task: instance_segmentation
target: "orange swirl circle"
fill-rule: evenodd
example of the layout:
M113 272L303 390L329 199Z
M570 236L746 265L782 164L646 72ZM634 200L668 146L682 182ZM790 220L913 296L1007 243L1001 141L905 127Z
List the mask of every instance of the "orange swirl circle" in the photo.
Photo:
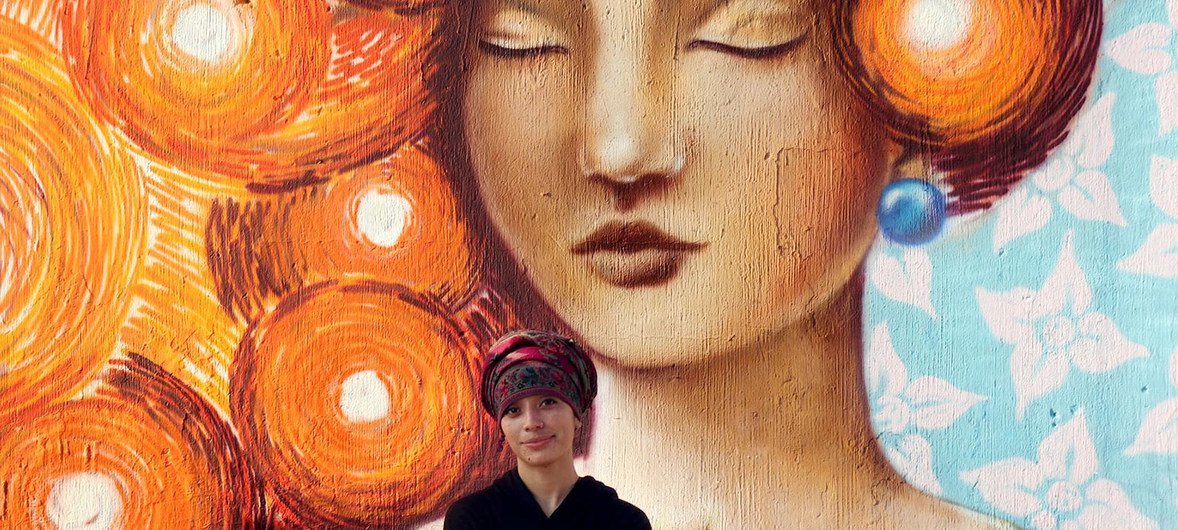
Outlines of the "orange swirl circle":
M96 375L114 348L115 336L130 303L129 288L141 270L145 224L142 174L133 161L112 142L110 135L83 112L84 104L75 96L62 63L50 44L27 28L0 17L0 69L5 79L0 85L0 210L0 366L0 425L27 407L59 400L74 393Z
M469 295L478 281L478 266L465 220L460 216L456 198L438 164L418 146L406 146L392 156L347 173L327 183L241 202L230 199L212 204L204 240L209 265L220 302L229 313L250 319L287 293L312 283L339 278L366 278L406 285L444 295L451 301Z
M391 157L348 173L318 189L309 199L291 210L286 240L297 241L308 271L321 279L361 276L438 291L455 292L464 296L476 281L466 225L460 218L455 198L438 164L418 147L406 146Z
M1049 82L1056 55L1060 0L883 0L858 2L850 18L852 35L868 78L865 83L904 116L917 119L921 126L918 130L899 130L900 136L927 142L930 135L957 143L967 142L991 134L1018 116L1021 110L1036 106Z
M74 82L101 116L118 127L147 152L164 160L193 165L241 179L255 179L266 159L255 160L258 154L244 148L255 135L281 127L296 118L324 72L329 59L330 17L324 0L254 0L246 3L233 0L79 0L66 9L64 44Z
M288 182L310 173L321 176L368 161L421 134L436 104L428 95L426 82L432 75L431 50L440 19L439 10L428 10L411 16L400 16L391 11L365 11L336 23L332 30L330 45L332 56L324 79L314 79L316 87L299 116L281 128L259 136L251 148L258 153L274 155L258 160L259 170L267 175L267 181Z
M449 320L450 307L396 285L367 281L355 283L324 283L293 294L248 331L235 357L231 379L231 408L247 449L278 506L278 520L302 527L334 527L405 526L437 516L459 496L485 485L504 468L504 452L493 441L496 427L479 407L475 385L480 357L466 338L467 333Z
M116 360L95 392L79 400L61 403L0 430L0 475L4 481L4 502L0 502L0 519L12 528L74 528L89 524L101 528L246 528L262 520L264 503L254 475L241 457L240 447L229 426L206 401L175 378L147 360L132 354L130 360Z

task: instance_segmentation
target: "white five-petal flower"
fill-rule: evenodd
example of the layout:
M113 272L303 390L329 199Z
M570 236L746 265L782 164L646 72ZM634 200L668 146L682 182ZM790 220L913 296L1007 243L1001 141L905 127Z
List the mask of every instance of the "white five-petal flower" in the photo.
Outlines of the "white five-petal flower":
M1108 42L1106 46L1106 53L1119 65L1131 71L1145 75L1157 75L1154 86L1158 109L1159 127L1159 135L1166 135L1178 127L1178 41L1178 0L1166 0L1167 23L1150 22L1139 25Z
M987 398L961 390L944 380L925 375L910 382L907 369L895 350L886 324L880 323L873 331L865 361L867 380L873 413L873 420L888 458L909 483L930 493L939 494L943 490L932 468L932 447L925 437L913 431L945 429L950 426L968 410Z
M1039 446L1037 463L1020 457L995 462L974 470L963 472L961 478L964 482L972 484L986 501L1008 514L1025 519L1031 528L1041 530L1068 529L1117 529L1128 528L1145 530L1159 527L1157 523L1140 513L1119 484L1099 476L1099 461L1086 421L1084 411L1080 409L1073 418L1046 437Z
M1073 234L1070 230L1065 236L1058 262L1039 291L1021 287L1005 292L992 292L980 287L975 290L982 315L993 335L1004 343L1014 346L1010 359L1011 373L1016 395L1016 414L1021 419L1030 402L1062 386L1073 366L1086 373L1105 373L1132 359L1150 355L1148 349L1125 338L1111 318L1093 309L1093 294L1082 269L1076 261L1073 248Z
M1102 222L1122 226L1126 224L1116 196L1103 167L1113 153L1114 137L1112 122L1112 111L1116 98L1114 93L1107 93L1080 116L1068 139L1046 163L1028 176L1027 183L1012 191L1002 202L996 213L993 246L995 252L1013 240L1039 230L1048 224L1053 212L1051 198L1055 199L1063 209L1080 219Z

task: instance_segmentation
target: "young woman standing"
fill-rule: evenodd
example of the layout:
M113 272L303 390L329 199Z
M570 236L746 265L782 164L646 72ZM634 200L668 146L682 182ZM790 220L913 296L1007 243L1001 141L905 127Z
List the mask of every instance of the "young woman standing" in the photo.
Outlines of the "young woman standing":
M650 529L650 524L642 510L618 498L615 490L588 476L579 477L573 463L574 443L597 390L596 371L591 361L582 349L569 339L540 331L526 331L509 334L494 345L482 377L482 403L485 410L499 421L504 437L517 458L517 466L486 489L461 499L450 508L445 519L445 530L478 529L482 530L505 529Z

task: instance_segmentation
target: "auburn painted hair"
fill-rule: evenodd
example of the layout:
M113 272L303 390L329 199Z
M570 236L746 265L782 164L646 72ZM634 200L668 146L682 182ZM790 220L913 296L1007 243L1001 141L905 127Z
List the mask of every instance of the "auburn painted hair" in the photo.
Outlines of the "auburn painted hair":
M970 12L957 14L986 24L965 24L945 42L924 43L910 34L910 13L919 0L836 0L830 7L837 66L857 95L876 113L896 141L929 156L934 169L941 174L942 184L950 188L950 212L959 214L988 208L1027 173L1045 161L1050 151L1064 140L1074 117L1084 104L1094 72L1102 31L1102 3L1097 0L977 0L959 5Z

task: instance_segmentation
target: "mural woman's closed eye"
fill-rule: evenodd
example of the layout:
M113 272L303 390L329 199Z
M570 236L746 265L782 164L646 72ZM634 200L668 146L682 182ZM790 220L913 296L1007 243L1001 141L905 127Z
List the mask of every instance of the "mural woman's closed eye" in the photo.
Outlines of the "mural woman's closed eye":
M477 48L481 53L494 57L512 59L529 59L549 55L568 53L568 36L561 29L560 18L541 10L539 6L510 6L490 12L488 17L480 23L477 32L478 37Z
M746 47L707 40L695 40L688 44L687 50L700 49L712 51L747 59L771 59L784 56L801 46L808 39L808 33L799 37L780 44L765 46ZM568 54L569 50L565 46L554 44L547 44L528 46L518 46L487 40L480 40L478 44L479 51L495 57L514 59L530 59L545 55L560 54Z
M784 56L797 49L807 41L809 36L808 32L780 44L760 46L737 45L713 40L700 39L694 40L687 45L688 50L703 49L747 59L771 59ZM558 54L565 55L569 54L569 48L559 44L545 44L523 45L507 42L497 39L484 38L478 41L478 49L483 53L496 57L514 59L529 59L541 56Z
M811 27L810 20L796 5L788 2L768 2L734 1L725 2L705 13L686 49L699 49L717 52L747 59L770 59L785 56L808 41Z
M708 40L694 40L686 47L690 50L699 49L718 52L746 59L773 59L785 56L798 48L808 40L809 32L781 44L748 47L729 44Z
M499 42L495 42L488 40L479 40L478 47L481 52L495 57L511 59L528 59L535 58L546 55L559 54L568 54L568 49L561 45L547 44L517 47L517 46Z

